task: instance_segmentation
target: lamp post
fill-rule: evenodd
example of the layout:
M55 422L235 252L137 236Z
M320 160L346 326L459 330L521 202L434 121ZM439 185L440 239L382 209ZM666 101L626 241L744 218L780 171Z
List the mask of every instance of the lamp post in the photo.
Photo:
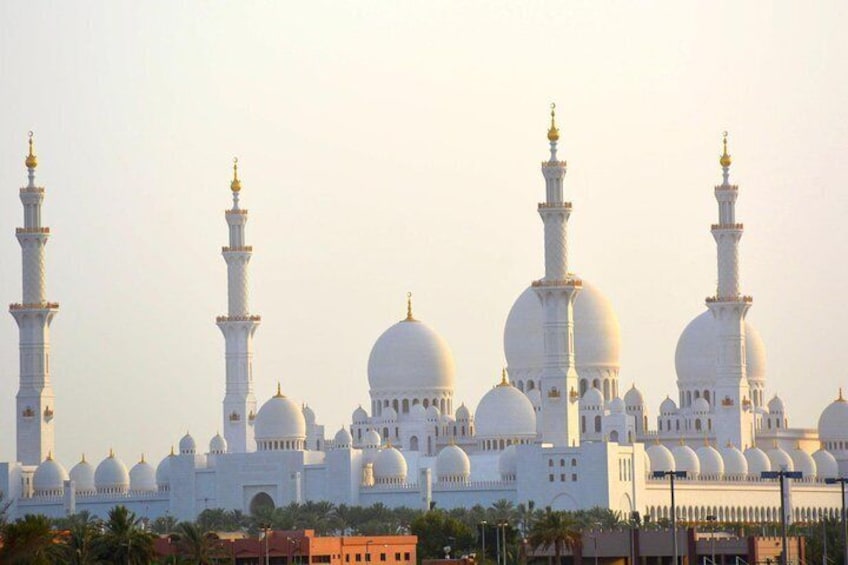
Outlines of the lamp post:
M834 484L839 483L841 487L841 534L845 558L844 563L848 565L848 530L846 530L846 509L845 486L848 481L848 478L844 477L838 478L826 478L825 480L826 484Z
M715 522L717 518L715 515L708 515L704 518L711 524L711 534L710 538L711 542L711 561L712 565L716 565L715 556L715 548L714 544L715 540L714 536L715 530Z
M671 522L673 546L673 565L679 565L678 551L678 543L676 527L676 510L675 501L674 478L686 478L686 471L653 471L653 478L660 478L669 477L670 481Z
M782 548L782 561L783 565L788 565L788 554L786 524L785 493L785 479L803 479L803 474L799 471L789 471L784 468L778 471L765 471L761 472L761 479L778 479L780 487L781 507L781 526Z
M499 537L499 544L502 551L503 557L503 565L507 565L506 533L506 528L509 524L506 522L502 522L498 524L498 528L497 532ZM500 564L500 558L499 561Z
M270 524L265 523L262 525L264 534L265 556L265 565L269 565L269 541L268 536Z
M480 522L482 534L482 556L481 560L485 563L486 557L486 527L488 521L484 520Z

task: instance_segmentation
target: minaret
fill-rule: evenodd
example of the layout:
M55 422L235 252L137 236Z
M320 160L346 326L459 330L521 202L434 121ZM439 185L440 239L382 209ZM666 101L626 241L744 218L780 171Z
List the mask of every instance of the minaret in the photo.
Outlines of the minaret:
M717 245L718 285L716 296L706 298L706 304L716 321L717 338L714 409L716 413L716 441L720 446L729 442L737 446L752 445L754 437L751 399L746 371L745 330L745 317L752 303L752 297L740 295L738 246L743 232L743 224L737 222L735 214L735 204L738 194L738 186L729 184L729 170L732 160L727 151L727 135L725 131L723 142L723 153L720 158L724 181L713 190L719 207L719 224L712 224L711 231Z
M547 135L550 145L550 158L541 165L546 184L546 200L538 205L538 211L544 224L545 246L545 277L531 284L542 302L544 314L544 365L541 379L542 409L541 441L558 446L572 446L579 444L578 409L578 376L575 368L573 308L574 300L582 285L580 280L570 275L568 271L567 238L567 224L572 208L571 203L563 201L563 181L566 171L566 162L557 160L557 146L559 134L555 121L555 105L551 105L551 125Z
M227 266L228 276L228 314L217 318L217 324L224 336L226 344L226 392L223 404L223 429L229 452L237 453L256 451L253 424L256 412L256 401L253 390L252 362L253 350L252 341L254 333L260 322L260 316L251 314L248 305L248 266L252 253L252 247L246 245L244 231L248 216L247 210L239 209L240 182L238 178L238 160L234 158L232 187L233 207L224 212L229 229L229 245L221 249Z
M20 189L20 198L24 208L24 227L16 228L16 236L22 248L22 304L10 304L10 312L19 326L20 377L16 403L17 413L17 460L26 465L39 465L54 449L54 395L50 381L49 362L49 329L53 318L57 313L59 305L46 300L45 248L50 234L49 228L41 225L41 208L45 193L44 188L35 186L35 170L38 163L33 148L32 131L29 135L29 152L25 161L28 173L28 185Z

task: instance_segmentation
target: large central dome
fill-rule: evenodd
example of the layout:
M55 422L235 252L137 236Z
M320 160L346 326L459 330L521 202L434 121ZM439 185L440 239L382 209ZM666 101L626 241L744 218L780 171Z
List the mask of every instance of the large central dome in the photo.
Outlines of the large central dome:
M408 391L453 391L455 379L455 366L453 356L447 343L441 336L423 322L413 319L405 319L386 330L378 339L372 349L368 363L368 378L372 394Z
M576 296L574 306L574 331L576 368L580 377L589 378L588 373L598 369L609 369L617 372L620 364L620 325L611 304L598 288L584 280L582 289ZM508 316L504 332L504 349L512 380L516 379L518 372L532 374L541 371L544 364L544 339L543 330L544 316L541 302L532 287L528 287L516 300Z

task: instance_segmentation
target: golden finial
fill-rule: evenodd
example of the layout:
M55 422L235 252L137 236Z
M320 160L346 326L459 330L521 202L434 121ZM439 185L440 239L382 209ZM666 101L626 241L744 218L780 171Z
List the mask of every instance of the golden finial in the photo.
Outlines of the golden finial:
M844 401L842 389L842 387L839 387L838 394L838 401Z
M729 168L732 162L731 156L727 153L727 142L728 132L724 130L723 135L723 153L720 158L720 163L723 168Z
M168 455L172 457L176 455L175 454L174 446L172 445L170 449L170 454Z
M411 292L407 292L407 314L406 321L415 321L414 316L413 318L412 303L412 294Z
M775 448L775 449L779 447L778 444L778 440L774 439L772 443L772 447Z
M84 453L82 453L81 456L81 463L85 463L86 462L86 458Z
M231 191L235 192L239 192L241 189L241 184L238 178L238 158L234 156L233 161L233 179L231 183Z
M392 448L391 441L389 438L387 438L386 443L386 449L390 449Z
M140 459L139 463L145 463L145 458L144 453L141 453Z
M29 141L28 139L29 148L29 152L27 158L26 156L25 164L27 168L32 169L36 168L38 164L37 157L34 152L33 145L33 131L28 132Z
M510 386L507 375L507 370L504 368L502 368L502 379L499 385L497 386Z
M679 444L680 446L684 446L685 444L685 442L683 438L679 438Z
M114 458L114 453L112 448L110 446L109 453L109 458Z
M284 396L281 391L281 386L279 382L277 384L277 391L275 395L275 398L284 398Z
M53 459L52 454L52 450L50 451L48 451L48 456L47 454L46 460L50 461L51 460Z
M556 126L555 119L555 112L556 104L551 102L551 124L547 134L549 141L554 142L558 141L559 137L559 131Z
M727 449L728 448L732 448L733 446L732 442L729 439L726 444Z

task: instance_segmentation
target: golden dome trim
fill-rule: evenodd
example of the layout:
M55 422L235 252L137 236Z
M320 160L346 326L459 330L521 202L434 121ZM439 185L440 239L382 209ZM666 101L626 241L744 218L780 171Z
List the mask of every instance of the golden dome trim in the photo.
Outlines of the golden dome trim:
M238 178L238 157L233 157L233 179L230 186L232 192L239 192L241 189L241 184Z
M551 113L550 111L551 119L551 124L549 129L547 133L547 137L550 142L557 142L559 139L559 131L556 125L555 118L555 112L556 104L551 102Z
M722 144L723 142L723 153L720 158L720 163L723 168L727 168L731 166L732 162L731 156L727 151L727 142L728 132L724 130Z
M27 168L31 169L35 169L38 164L37 156L34 152L33 141L33 131L28 131L28 138L29 152L25 160L25 164Z

